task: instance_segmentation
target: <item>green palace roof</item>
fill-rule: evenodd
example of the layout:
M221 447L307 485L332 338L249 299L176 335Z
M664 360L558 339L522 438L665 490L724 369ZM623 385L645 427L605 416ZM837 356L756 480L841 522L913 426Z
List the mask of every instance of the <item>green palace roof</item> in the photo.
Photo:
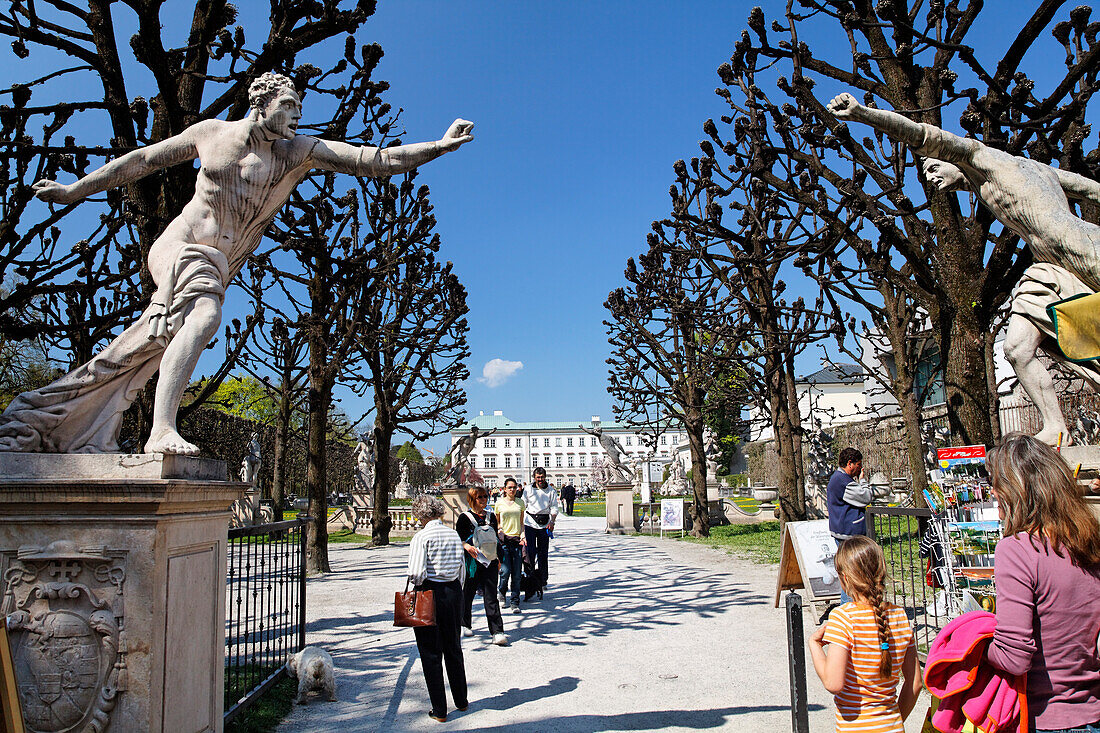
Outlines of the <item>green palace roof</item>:
M514 421L503 415L480 415L451 430L452 433L459 432L464 433L469 432L472 426L476 425L480 431L490 430L496 428L502 431L527 431L578 430L578 425L593 426L592 420L585 420L554 422L524 422ZM601 421L599 424L602 429L634 429L615 421Z

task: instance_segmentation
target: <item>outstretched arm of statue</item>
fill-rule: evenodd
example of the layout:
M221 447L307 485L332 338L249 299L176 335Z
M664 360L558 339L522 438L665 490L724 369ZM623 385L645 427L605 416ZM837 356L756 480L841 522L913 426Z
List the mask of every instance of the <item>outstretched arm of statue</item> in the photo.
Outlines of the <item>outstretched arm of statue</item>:
M1065 193L1069 198L1088 200L1100 202L1100 183L1079 174L1054 168L1054 170Z
M318 140L312 154L314 167L359 176L385 176L403 173L418 167L472 140L473 123L459 118L450 127L441 140L382 148L366 146L357 146L338 141Z
M862 122L907 145L920 155L954 163L966 162L983 146L977 141L959 136L931 125L915 122L896 112L871 108L861 104L849 93L842 93L828 103L827 109L839 119Z
M62 184L55 181L41 180L33 185L33 191L38 198L46 202L69 204L112 188L135 181L157 170L195 159L198 155L195 141L206 132L207 122L200 122L188 128L179 135L130 152L111 161L72 184Z

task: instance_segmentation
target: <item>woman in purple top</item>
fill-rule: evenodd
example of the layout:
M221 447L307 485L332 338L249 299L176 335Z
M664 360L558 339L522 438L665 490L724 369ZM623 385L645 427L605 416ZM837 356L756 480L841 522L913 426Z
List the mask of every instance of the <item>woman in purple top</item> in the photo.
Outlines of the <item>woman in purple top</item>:
M1069 467L1054 449L1027 435L1011 434L989 454L988 463L993 491L997 499L1005 535L995 550L995 577L997 588L996 632L987 650L987 661L1009 674L1026 674L1028 706L1035 732L1058 731L1100 733L1100 658L1097 645L1100 628L1100 526L1087 505Z

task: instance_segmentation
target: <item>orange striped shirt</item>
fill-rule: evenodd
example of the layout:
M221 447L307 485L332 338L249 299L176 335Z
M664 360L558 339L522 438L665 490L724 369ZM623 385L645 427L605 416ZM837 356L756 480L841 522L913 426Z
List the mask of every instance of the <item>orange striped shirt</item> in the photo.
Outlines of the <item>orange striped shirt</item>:
M913 633L904 611L893 604L887 604L887 619L892 670L889 678L881 678L879 671L882 650L874 611L870 606L850 602L833 610L828 619L823 641L849 648L849 659L845 674L844 690L835 695L837 733L861 732L888 733L904 733L903 723L897 704L897 690L903 660L907 650L913 643Z

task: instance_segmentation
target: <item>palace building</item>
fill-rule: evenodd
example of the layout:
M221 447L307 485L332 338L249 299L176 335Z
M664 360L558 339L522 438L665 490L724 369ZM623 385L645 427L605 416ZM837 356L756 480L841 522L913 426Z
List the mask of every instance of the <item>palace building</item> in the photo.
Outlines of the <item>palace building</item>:
M503 411L494 411L492 415L482 413L450 432L452 446L460 438L469 434L473 425L483 433L496 428L496 432L486 438L479 438L470 458L475 469L484 479L488 488L501 487L505 479L511 477L522 483L530 484L533 468L545 467L549 482L558 488L571 483L578 488L596 485L591 476L593 461L605 454L597 438L578 428L581 424L590 429L598 427L617 441L626 456L646 455L650 452L637 429L593 416L588 421L554 422L517 422L503 415ZM676 429L660 435L653 460L666 462L677 456L682 443L686 445L686 434Z

